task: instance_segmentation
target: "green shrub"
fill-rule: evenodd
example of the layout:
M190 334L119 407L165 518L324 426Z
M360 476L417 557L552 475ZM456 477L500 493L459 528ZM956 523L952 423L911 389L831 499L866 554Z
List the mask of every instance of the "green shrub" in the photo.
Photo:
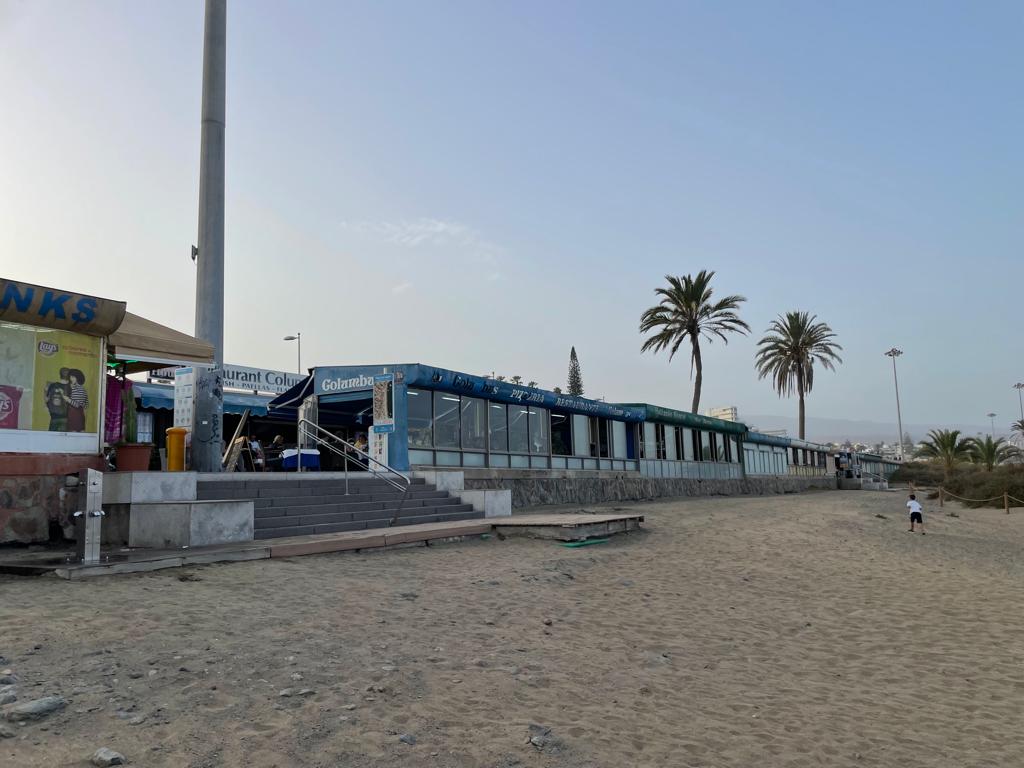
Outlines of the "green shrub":
M943 469L941 463L937 461L916 461L903 463L890 478L891 482L912 483L919 485L940 485L943 481Z

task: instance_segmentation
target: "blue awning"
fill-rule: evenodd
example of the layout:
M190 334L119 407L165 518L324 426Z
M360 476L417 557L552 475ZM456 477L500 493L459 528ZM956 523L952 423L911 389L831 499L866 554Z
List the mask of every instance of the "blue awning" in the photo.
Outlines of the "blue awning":
M133 392L141 407L145 408L174 410L174 387L170 385L164 385L133 381L132 385ZM266 416L268 412L268 406L271 400L271 396L248 393L224 391L224 412L230 414L241 415L247 408L252 416Z
M271 416L288 420L297 420L299 404L312 392L313 376L307 376L284 393L276 396L268 404Z

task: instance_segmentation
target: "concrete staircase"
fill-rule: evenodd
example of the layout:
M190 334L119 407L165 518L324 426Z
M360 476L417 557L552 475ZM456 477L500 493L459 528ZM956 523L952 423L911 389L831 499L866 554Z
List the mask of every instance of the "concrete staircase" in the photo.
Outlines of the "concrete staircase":
M254 538L261 539L352 531L389 527L403 494L383 481L371 476L351 475L346 496L344 480L334 477L317 478L313 472L308 475L277 476L272 479L233 478L230 474L212 480L208 474L197 481L196 496L199 501L252 500L254 505ZM409 525L485 518L484 510L474 511L474 505L466 503L420 478L414 479L394 525Z

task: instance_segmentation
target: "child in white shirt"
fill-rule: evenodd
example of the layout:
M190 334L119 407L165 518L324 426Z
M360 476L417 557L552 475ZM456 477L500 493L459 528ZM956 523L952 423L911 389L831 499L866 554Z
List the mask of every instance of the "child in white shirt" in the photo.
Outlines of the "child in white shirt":
M909 499L906 505L910 514L910 525L909 532L915 532L915 523L919 524L923 536L925 533L922 514L923 510L922 506L916 499L915 494L910 494Z

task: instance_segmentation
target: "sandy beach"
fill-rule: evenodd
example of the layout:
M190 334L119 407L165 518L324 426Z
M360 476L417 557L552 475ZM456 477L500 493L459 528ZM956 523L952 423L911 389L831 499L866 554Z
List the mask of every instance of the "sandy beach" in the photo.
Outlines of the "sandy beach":
M951 768L1021 765L1024 756L1024 514L925 504L928 536L908 534L901 493L823 492L780 497L694 499L629 506L647 514L644 532L572 550L550 541L493 538L378 553L320 555L72 582L0 576L0 666L15 675L19 703L53 693L69 700L64 710L29 725L2 724L0 762L14 766L84 766L99 746L118 750L134 765L191 768L222 766L448 766L460 768L678 766L855 766Z

